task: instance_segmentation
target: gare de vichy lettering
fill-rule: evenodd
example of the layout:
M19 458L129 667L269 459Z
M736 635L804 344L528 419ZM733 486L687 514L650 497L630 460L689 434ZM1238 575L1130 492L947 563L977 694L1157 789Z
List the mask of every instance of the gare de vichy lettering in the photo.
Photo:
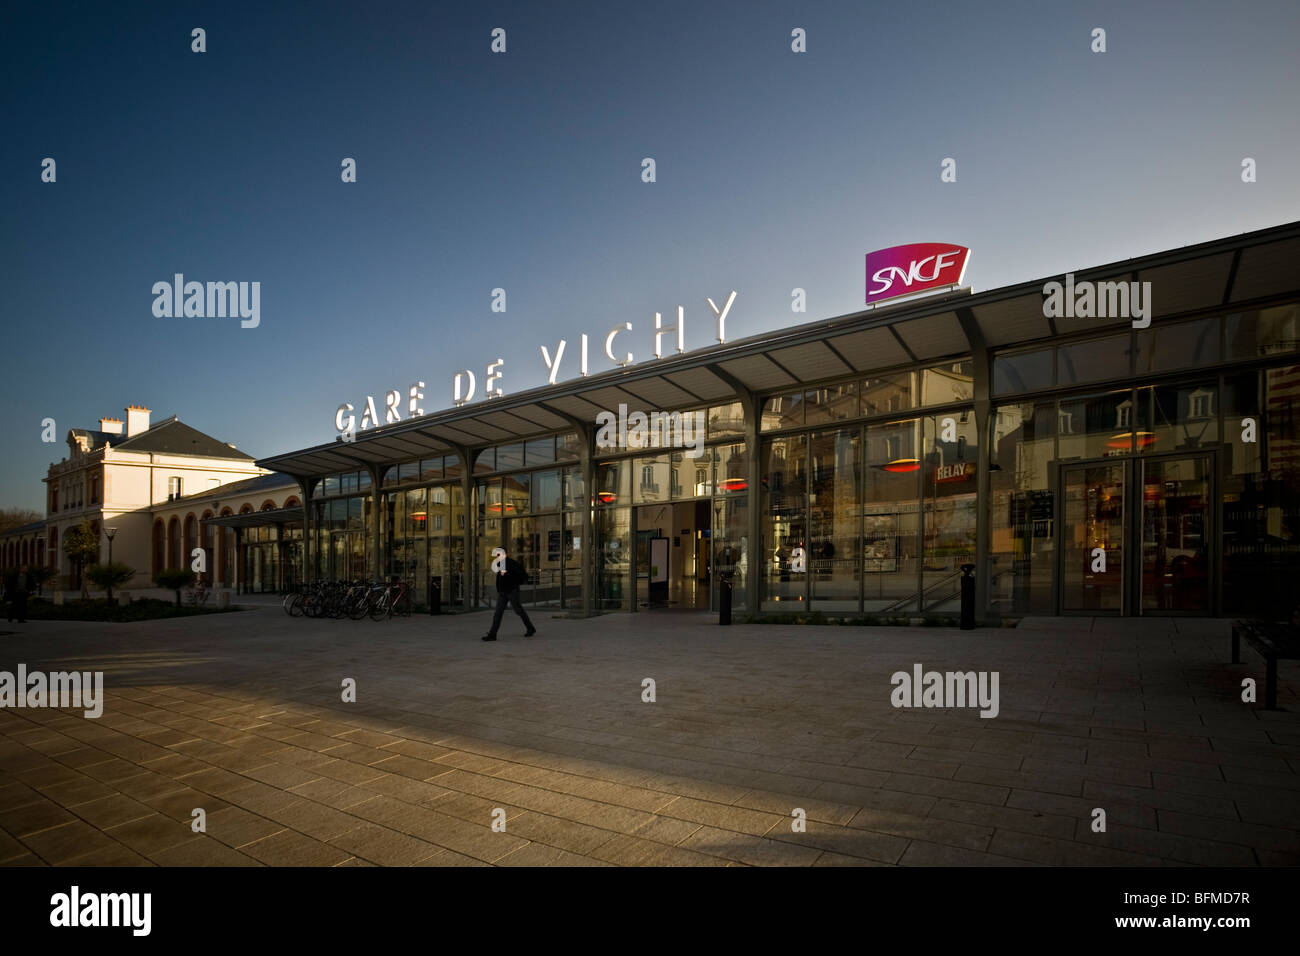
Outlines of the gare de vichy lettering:
M367 395L362 405L361 420L357 424L354 404L344 402L336 408L334 424L344 442L351 442L357 431L402 421L403 392L394 388L385 394L382 423L373 395ZM675 333L677 353L685 353L685 307L678 305L675 325L664 326L662 313L654 312L654 356L661 359L664 355L662 339L666 334ZM463 368L452 376L453 405L459 407L473 400L477 383L473 370ZM552 354L546 345L539 346L549 386L556 385L568 340L561 339ZM614 353L615 338L621 333L633 331L633 323L628 321L614 327L605 336L604 351L607 358L617 366L625 367L635 360L630 350L620 357ZM486 367L482 400L501 397L504 393L499 383L503 377L504 359L498 358ZM705 300L716 319L718 343L726 342L726 319L738 294L733 289L720 308L711 297ZM426 414L419 404L424 397L425 382L418 381L409 386L405 395L408 417L414 418ZM580 335L578 370L580 376L589 375L589 338L587 332Z

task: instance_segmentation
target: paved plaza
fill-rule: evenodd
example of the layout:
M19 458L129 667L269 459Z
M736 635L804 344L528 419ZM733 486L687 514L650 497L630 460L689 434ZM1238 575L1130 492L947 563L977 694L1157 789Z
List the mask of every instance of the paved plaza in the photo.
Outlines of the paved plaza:
M1300 862L1300 712L1294 663L1281 662L1280 712L1238 701L1243 677L1263 678L1263 663L1247 647L1242 665L1229 665L1228 621L1028 619L1015 629L718 625L710 615L679 612L615 614L580 620L534 612L540 635L525 641L518 619L508 615L497 644L479 641L490 619L483 613L381 622L291 620L276 606L238 613L134 624L40 622L9 626L0 640L0 669L104 671L104 710L97 720L72 709L0 709L0 862L9 865L847 865L1295 865ZM940 671L998 671L1001 712L986 720L974 709L893 708L890 675L918 665ZM1106 831L1092 832L1093 808L1106 810ZM206 833L190 829L195 807L206 813ZM340 699L346 678L356 681L356 702ZM654 680L655 702L642 701L645 678ZM504 811L504 833L492 828L496 809Z

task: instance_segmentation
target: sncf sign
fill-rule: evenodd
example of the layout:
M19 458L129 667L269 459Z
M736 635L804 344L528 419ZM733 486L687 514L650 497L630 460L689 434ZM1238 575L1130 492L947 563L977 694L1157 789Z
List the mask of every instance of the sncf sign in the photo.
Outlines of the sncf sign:
M961 284L969 256L969 248L946 243L916 243L880 250L866 255L866 303L868 304L928 290Z

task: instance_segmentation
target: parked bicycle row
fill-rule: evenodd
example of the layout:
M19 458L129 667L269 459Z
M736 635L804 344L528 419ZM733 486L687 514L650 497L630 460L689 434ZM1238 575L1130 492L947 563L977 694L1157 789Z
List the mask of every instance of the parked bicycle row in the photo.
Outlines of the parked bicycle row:
M286 596L283 603L284 610L292 617L326 618L359 620L367 616L376 621L390 618L394 615L410 616L412 609L408 583L395 578L384 582L367 582L363 581L341 582L323 581L302 585L299 590Z

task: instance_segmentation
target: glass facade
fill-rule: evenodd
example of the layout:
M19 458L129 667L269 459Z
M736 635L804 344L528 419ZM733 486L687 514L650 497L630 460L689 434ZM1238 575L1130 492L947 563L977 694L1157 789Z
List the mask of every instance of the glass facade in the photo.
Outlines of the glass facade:
M690 457L683 448L641 448L606 456L568 431L474 450L468 464L455 454L383 466L378 492L364 471L325 476L311 496L311 577L347 579L394 573L408 580L419 604L436 578L444 603L483 608L496 602L491 551L502 546L529 571L522 599L531 606L626 612L658 604L656 586L695 587L698 607L717 608L719 586L728 586L736 613L805 611L890 618L957 615L964 568L974 568L982 616L1289 613L1300 560L1300 323L1296 304L1155 322L1147 329L1107 329L817 385L791 385L754 397L755 422L740 401L693 407L706 421L702 456ZM302 529L286 525L243 535L243 579L252 589L282 588L302 578Z
M1300 348L1295 305L1201 318L994 358L994 392L1037 392L1030 399L996 402L989 422L989 610L1003 614L1290 614L1295 602L1287 584L1300 572L1300 461L1297 457L1295 412L1300 401L1300 367L1283 356ZM1131 369L1142 384L1083 394L1065 387L1083 381L1125 378Z

